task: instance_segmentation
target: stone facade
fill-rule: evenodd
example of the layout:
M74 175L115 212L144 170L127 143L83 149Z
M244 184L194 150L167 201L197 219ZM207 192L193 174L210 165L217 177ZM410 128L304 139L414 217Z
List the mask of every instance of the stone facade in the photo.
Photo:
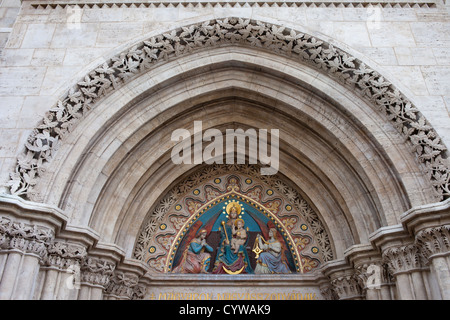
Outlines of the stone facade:
M449 235L450 217L450 166L446 145L450 145L449 5L439 0L433 1L254 1L160 1L69 1L5 0L0 3L0 192L0 299L144 299L202 297L260 298L269 293L275 299L450 299ZM209 179L234 172L244 178L260 179L287 204L296 207L296 217L308 227L310 242L322 255L311 272L288 275L232 275L220 277L171 274L166 267L155 273L149 247L166 260L159 238L168 234L161 224L183 216L173 208ZM171 134L177 127L191 130L194 121L203 120L203 129L280 128L280 168L277 177L259 176L246 167L214 167L207 165L176 165L170 160ZM280 226L288 230L289 213L280 211ZM179 287L181 281L190 282L190 287Z

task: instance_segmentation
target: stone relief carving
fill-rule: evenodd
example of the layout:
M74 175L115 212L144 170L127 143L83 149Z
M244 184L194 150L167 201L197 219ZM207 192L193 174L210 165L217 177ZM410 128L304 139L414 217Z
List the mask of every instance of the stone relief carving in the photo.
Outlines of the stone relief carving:
M434 129L419 111L403 94L381 75L345 52L313 36L284 27L258 21L236 18L228 18L206 21L177 29L153 37L136 45L94 69L73 87L54 107L49 110L39 126L35 128L25 144L25 151L19 158L14 172L10 174L9 186L11 194L26 197L33 200L38 198L34 190L39 178L57 151L61 141L95 104L99 99L112 90L116 89L140 73L152 68L155 62L190 53L197 50L226 44L241 45L255 47L289 57L295 60L309 63L336 79L356 90L379 109L405 137L412 145L417 158L431 183L438 201L450 197L450 161L445 154L446 148Z

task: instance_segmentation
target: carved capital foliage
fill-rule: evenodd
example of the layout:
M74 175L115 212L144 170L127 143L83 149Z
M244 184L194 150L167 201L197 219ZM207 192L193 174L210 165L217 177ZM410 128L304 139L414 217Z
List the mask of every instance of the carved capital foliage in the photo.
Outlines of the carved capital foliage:
M335 293L336 293L340 300L357 299L362 297L362 292L358 277L355 275L344 275L331 280L331 284Z
M70 243L62 242L55 242L48 245L47 251L47 255L44 262L44 265L49 266L56 267L60 269L66 269L72 266L81 266L83 260L87 254L86 248L80 245Z
M435 255L448 254L450 251L450 225L443 225L443 226L427 228L418 232L415 237L417 245L418 245L424 257L428 259L432 258Z
M249 19L233 18L211 20L183 27L160 35L154 36L113 57L90 72L70 90L54 107L49 110L39 126L35 128L25 143L25 152L19 158L14 172L10 174L9 186L11 194L25 196L31 199L38 200L34 189L39 179L54 156L64 138L95 104L100 99L110 92L120 87L136 76L151 69L156 62L210 48L226 45L253 47L259 50L270 51L310 65L347 86L369 101L384 114L412 145L416 156L435 191L436 199L441 200L450 196L450 161L445 154L446 147L432 126L412 103L396 88L380 74L346 52L310 35L284 27Z
M41 258L45 257L47 251L46 244L53 239L54 235L52 230L45 227L34 225L28 225L21 222L16 222L4 217L0 217L0 249L5 250L18 250L24 253L29 253L38 255Z
M137 275L124 273L125 272L116 272L111 276L109 284L106 289L106 294L114 295L123 298L132 299L135 292L135 288L138 284L139 278Z
M388 248L382 253L383 260L386 264L390 273L395 276L397 274L401 273L408 272L422 268L422 263L423 257L421 256L419 248L414 244L408 245Z
M99 258L91 257L87 257L83 262L81 268L81 282L87 283L93 285L97 285L106 288L108 285L115 268L115 264L109 261L103 260Z

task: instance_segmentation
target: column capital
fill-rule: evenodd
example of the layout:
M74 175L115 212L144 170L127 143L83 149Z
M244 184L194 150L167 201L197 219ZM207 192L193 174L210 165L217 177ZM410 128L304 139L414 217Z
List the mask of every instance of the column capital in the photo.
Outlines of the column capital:
M413 271L420 270L422 269L422 259L418 246L413 243L401 246L390 247L383 251L382 256L384 261L387 265L389 270L393 276L395 276L401 273L409 273Z
M113 262L103 259L95 257L88 257L83 261L81 268L81 283L87 284L87 285L100 287L104 289L108 286L111 277L113 273L115 268L115 264Z
M420 248L423 255L426 259L430 260L438 256L446 256L450 254L450 224L444 225L435 227L431 227L423 229L416 234L416 243Z
M119 299L132 299L134 292L135 287L137 286L139 281L139 277L135 274L126 273L121 271L116 270L112 276L111 276L109 284L106 288L105 292L107 295L114 296Z
M363 297L362 290L354 269L344 260L336 260L325 263L322 268L322 272L325 276L329 278L332 290L336 294L340 300L345 300L360 299Z
M146 292L146 285L139 282L149 269L141 260L127 259L118 264L110 280L110 283L106 289L104 294L120 299L142 299Z
M386 265L380 252L374 248L374 246L370 244L358 244L347 249L344 253L344 255L348 261L352 264L355 270L355 274L358 278L363 290L370 289L378 289L383 285L389 285L392 283L392 279L386 269Z
M41 259L46 255L47 251L46 244L54 238L54 233L51 229L37 225L31 224L27 224L21 221L15 221L9 217L0 216L0 251L19 251L25 254L32 254Z
M64 270L72 266L81 267L82 262L87 257L87 252L85 247L77 244L69 243L62 241L57 241L49 244L47 248L47 255L43 263L45 267L55 268L59 270Z

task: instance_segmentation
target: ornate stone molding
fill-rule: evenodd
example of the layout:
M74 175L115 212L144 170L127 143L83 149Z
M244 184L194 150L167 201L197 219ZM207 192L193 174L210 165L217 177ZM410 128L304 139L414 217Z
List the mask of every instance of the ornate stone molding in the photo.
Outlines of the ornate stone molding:
M414 244L410 244L408 245L400 246L388 248L384 250L382 255L383 261L387 264L389 272L394 276L395 276L401 273L408 273L413 271L422 269L422 261L423 259L420 254L419 248Z
M445 256L450 254L450 225L443 225L443 226L427 228L418 232L415 238L416 242L422 253L425 258L429 260L436 256Z
M108 285L115 268L115 264L109 261L108 261L93 257L89 257L85 259L81 267L81 284L86 283L90 285L106 288Z
M345 0L336 1L332 0L329 1L325 0L298 1L294 0L288 1L276 0L270 1L252 0L239 2L239 1L220 0L216 1L212 0L208 1L148 1L104 1L100 2L79 0L70 2L64 1L38 1L31 3L31 7L35 9L63 9L68 7L87 8L159 8L206 8L210 7L219 8L238 8L255 7L278 8L288 7L290 8L303 7L352 8L365 8L369 7L392 8L436 8L436 3L432 1L410 1L382 0L367 2L363 1Z
M210 20L176 29L160 35L154 36L113 57L90 72L69 91L54 107L49 110L40 125L36 127L25 143L25 151L19 158L14 172L10 174L9 186L11 194L23 196L33 199L37 198L34 188L65 137L95 104L102 97L126 83L139 74L151 70L155 63L200 50L223 45L235 45L252 47L289 57L294 61L306 62L356 91L380 110L414 147L414 152L431 184L434 188L436 199L441 200L450 196L450 162L445 153L446 148L432 126L412 103L396 88L380 74L346 52L310 35L281 26L254 20L234 18Z
M18 250L24 253L34 254L43 259L47 253L46 245L54 236L53 231L44 227L33 225L28 225L21 222L16 222L4 217L0 217L0 251Z

